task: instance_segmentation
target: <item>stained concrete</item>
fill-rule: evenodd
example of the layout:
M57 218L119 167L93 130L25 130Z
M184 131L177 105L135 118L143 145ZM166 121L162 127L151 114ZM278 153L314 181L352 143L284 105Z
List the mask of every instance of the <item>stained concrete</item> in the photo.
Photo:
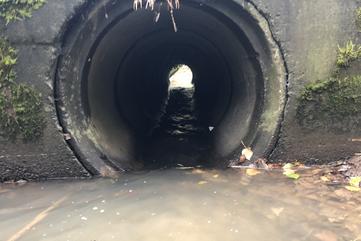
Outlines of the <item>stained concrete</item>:
M271 160L310 160L326 162L353 155L361 150L361 142L353 141L359 139L361 134L356 132L350 133L337 134L330 132L324 133L315 131L311 132L305 130L298 126L296 119L297 100L305 84L330 76L334 70L338 44L344 44L349 38L360 42L360 36L357 32L354 25L354 11L358 3L352 0L339 1L335 0L320 0L313 2L306 0L295 1L289 0L252 0L252 3L267 20L273 36L282 51L287 69L287 102L281 124L281 128L271 156ZM62 56L64 40L67 31L71 28L75 18L82 17L82 11L92 7L95 3L101 5L104 1L66 0L68 1L49 0L45 6L33 13L33 17L24 21L18 21L5 27L1 25L1 35L7 36L14 46L19 49L19 56L16 68L18 75L18 81L31 84L42 94L45 105L47 127L43 138L36 143L10 143L0 140L0 180L4 180L25 178L29 179L89 176L92 170L84 165L74 154L64 139L64 132L59 122L55 108L54 91L55 76L59 57ZM248 1L233 0L241 5L245 5Z

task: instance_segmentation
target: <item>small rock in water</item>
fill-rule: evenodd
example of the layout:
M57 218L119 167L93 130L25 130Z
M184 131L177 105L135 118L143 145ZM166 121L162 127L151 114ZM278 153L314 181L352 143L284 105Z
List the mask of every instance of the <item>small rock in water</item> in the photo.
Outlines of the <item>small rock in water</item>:
M20 184L26 184L27 182L27 181L22 179L20 180L19 180L15 183Z

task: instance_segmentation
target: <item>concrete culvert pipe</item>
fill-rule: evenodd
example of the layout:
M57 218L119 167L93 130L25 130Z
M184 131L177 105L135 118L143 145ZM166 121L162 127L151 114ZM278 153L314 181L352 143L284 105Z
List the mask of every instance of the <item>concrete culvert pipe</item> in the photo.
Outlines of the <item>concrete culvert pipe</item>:
M67 32L64 37L63 56L59 61L57 77L57 104L60 121L64 129L72 137L69 143L82 162L94 173L100 172L104 166L110 165L120 170L129 170L162 165L182 163L182 158L205 164L204 160L228 160L240 153L242 140L253 148L256 156L264 156L268 155L277 139L277 133L284 108L286 81L286 73L280 51L269 30L267 22L251 4L240 4L244 1L215 1L207 3L200 1L182 1L181 9L174 13L179 32L174 32L170 16L166 10L162 10L159 21L155 24L153 12L144 10L132 11L131 1L94 1L85 8L69 23ZM194 90L186 99L183 90L172 91L169 86L169 76L172 68L180 64L188 66L192 70ZM196 125L199 131L192 131L171 135L172 128L178 128L164 123L169 116L182 108L182 104L192 104L193 109L186 114L190 125ZM189 153L197 153L193 157L189 159ZM158 159L163 153L165 157Z

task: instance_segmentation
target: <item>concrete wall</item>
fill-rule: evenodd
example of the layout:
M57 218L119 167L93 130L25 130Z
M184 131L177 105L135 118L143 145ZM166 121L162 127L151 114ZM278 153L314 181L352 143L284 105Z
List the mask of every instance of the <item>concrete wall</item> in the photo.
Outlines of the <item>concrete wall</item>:
M359 3L353 0L319 0L315 1L303 0L253 0L253 4L267 19L274 37L277 41L283 52L288 72L288 97L284 117L276 146L271 156L273 160L318 160L327 161L349 156L361 151L361 142L351 141L360 137L360 133L340 133L307 131L298 126L296 118L297 99L306 83L326 78L332 74L334 70L338 44L343 44L349 39L360 42L360 35L356 30L354 23L354 11ZM62 43L65 31L69 28L69 21L77 14L81 14L82 8L87 8L91 1L81 0L48 0L47 4L39 10L33 13L33 17L24 21L18 21L9 25L1 24L1 35L5 35L19 51L18 63L16 69L18 76L17 80L34 86L42 95L45 106L47 127L41 140L33 143L24 143L20 141L13 143L0 139L0 181L23 178L30 179L75 177L86 177L90 174L74 154L65 141L63 131L59 124L54 103L54 81L58 58L62 53Z

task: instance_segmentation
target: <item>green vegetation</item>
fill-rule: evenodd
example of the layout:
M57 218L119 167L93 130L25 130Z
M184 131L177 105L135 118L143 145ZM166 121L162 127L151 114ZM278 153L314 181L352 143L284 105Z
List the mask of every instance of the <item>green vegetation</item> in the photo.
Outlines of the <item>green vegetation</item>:
M348 67L352 61L353 61L361 57L361 45L357 45L352 42L353 41L348 41L345 47L338 47L338 51L337 62L336 62L338 67Z
M297 111L297 118L301 126L307 129L321 129L339 131L361 130L361 74L360 70L361 50L361 45L355 44L350 40L344 47L338 47L338 53L336 62L337 68L334 69L333 77L325 80L321 80L310 84L305 87L299 99L299 105ZM361 26L361 7L356 10L356 23L359 29Z
M38 9L47 1L45 0L0 0L0 17L4 18L7 24L8 23L12 21L19 20L29 17L30 17L33 11Z
M304 91L301 96L301 101L315 101L319 104L320 111L326 111L334 114L335 115L344 115L361 114L361 75L357 75L352 77L338 78L333 78L323 81L312 83L306 86Z
M309 84L305 88L300 98L300 103L297 112L298 119L301 126L308 128L332 128L336 130L340 130L356 128L361 129L361 107L361 75L357 75L350 77L335 77L330 79Z
M14 82L16 75L13 68L17 60L15 48L10 47L9 43L5 40L0 38L0 135L8 139L14 139L21 136L26 141L33 140L41 136L45 123L42 113L43 108L40 94L36 92L33 88L23 84L18 84Z
M45 126L45 122L43 116L43 106L41 100L41 95L33 88L24 84L18 84L15 82L16 74L14 70L14 66L17 61L17 54L15 49L10 46L7 40L0 38L0 135L7 139L15 139L20 136L25 141L34 140L42 135L43 130ZM0 0L0 17L4 18L7 24L12 21L19 20L30 17L33 11L40 8L47 0Z
M16 52L14 48L10 47L8 43L4 39L0 39L0 89L1 89L9 85L13 80L15 76L15 74L13 70L13 66L14 66L17 60L16 57Z

